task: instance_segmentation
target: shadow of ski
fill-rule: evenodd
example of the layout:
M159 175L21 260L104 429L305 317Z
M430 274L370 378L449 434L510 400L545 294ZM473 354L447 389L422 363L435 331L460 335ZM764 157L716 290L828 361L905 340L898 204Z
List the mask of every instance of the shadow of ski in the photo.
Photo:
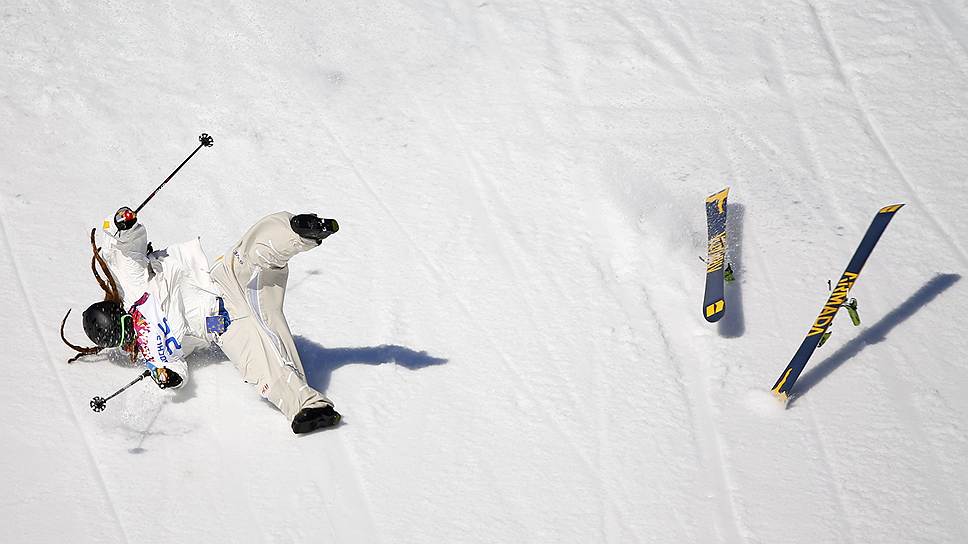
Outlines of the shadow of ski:
M742 244L745 209L743 204L729 203L727 229L727 262L731 263L736 280L725 284L725 296L727 307L725 315L717 324L717 331L720 336L726 338L734 338L741 337L745 332L745 320L743 308L743 284L745 280L742 262Z
M959 274L938 274L900 305L858 336L841 347L829 357L805 373L796 384L795 395L790 401L789 406L842 365L863 350L866 346L879 343L885 339L892 329L909 318L961 279Z

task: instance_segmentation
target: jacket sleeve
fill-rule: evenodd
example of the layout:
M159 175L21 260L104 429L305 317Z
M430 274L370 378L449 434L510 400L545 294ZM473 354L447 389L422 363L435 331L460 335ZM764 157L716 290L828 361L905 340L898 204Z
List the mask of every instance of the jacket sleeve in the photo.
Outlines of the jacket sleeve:
M113 235L108 229L102 229L100 239L101 255L107 263L121 290L126 306L133 304L141 295L147 291L149 276L147 254L147 235L145 227L139 223L132 228Z

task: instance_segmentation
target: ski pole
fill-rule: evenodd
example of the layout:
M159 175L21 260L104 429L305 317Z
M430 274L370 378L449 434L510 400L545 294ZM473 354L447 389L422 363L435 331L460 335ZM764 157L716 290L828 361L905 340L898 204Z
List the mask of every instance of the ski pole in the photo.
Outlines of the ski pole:
M212 137L206 133L202 133L199 137L200 144L152 193L133 211L136 215L155 195L195 154L203 147L209 147L213 146L214 141Z
M107 401L121 393L136 383L147 377L152 373L147 369L138 376L138 377L108 397L104 398L97 396L93 397L90 403L91 408L95 412L100 412L105 409Z

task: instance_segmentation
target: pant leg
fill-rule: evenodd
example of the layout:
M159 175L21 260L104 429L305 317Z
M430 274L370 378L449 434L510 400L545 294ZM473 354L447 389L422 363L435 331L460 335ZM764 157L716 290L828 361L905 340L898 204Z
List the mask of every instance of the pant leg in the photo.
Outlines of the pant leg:
M303 239L294 233L289 226L290 213L280 212L263 218L247 231L239 242L217 260L211 274L214 281L218 284L232 323L218 341L222 349L238 368L245 381L252 384L290 420L302 408L333 403L306 383L304 370L283 312L283 306L288 275L288 260L297 254L319 246L315 241Z

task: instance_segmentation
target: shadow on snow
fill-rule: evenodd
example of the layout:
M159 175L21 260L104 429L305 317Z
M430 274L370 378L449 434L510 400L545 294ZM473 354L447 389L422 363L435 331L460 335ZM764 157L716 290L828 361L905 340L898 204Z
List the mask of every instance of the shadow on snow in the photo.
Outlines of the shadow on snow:
M739 338L745 333L745 322L743 310L743 297L744 269L742 263L742 248L743 224L745 209L743 205L731 203L728 208L727 260L732 266L736 280L725 284L725 297L727 305L726 313L717 324L717 331L720 336L726 338Z
M294 335L294 340L305 370L307 381L312 387L325 394L330 382L332 372L339 367L349 364L365 364L376 365L388 363L394 363L413 370L435 365L445 364L449 360L431 356L426 353L395 345L384 345L372 347L344 348L326 348L319 344L302 336ZM201 367L229 361L216 345L193 352L187 359L192 371L197 371ZM170 433L151 430L160 412L160 408L151 418L144 430L132 429L139 441L127 452L134 454L140 454L145 452L143 445L148 437L154 435L165 435ZM189 379L183 388L176 391L168 401L175 403L184 402L196 396L196 380ZM134 366L125 353L112 354L108 353L108 357L111 362L120 366ZM254 394L253 401L259 398Z
M789 404L794 402L796 397L802 396L851 358L855 356L867 346L884 341L891 330L909 318L961 279L959 274L938 274L900 305L858 336L841 347L830 356L804 374L796 384L796 394Z
M439 358L401 346L393 345L383 345L372 347L342 348L327 348L302 336L294 335L294 340L305 370L307 381L312 388L324 393L328 389L332 372L342 366L350 364L359 364L378 365L388 363L394 363L412 370L448 363L447 359Z

